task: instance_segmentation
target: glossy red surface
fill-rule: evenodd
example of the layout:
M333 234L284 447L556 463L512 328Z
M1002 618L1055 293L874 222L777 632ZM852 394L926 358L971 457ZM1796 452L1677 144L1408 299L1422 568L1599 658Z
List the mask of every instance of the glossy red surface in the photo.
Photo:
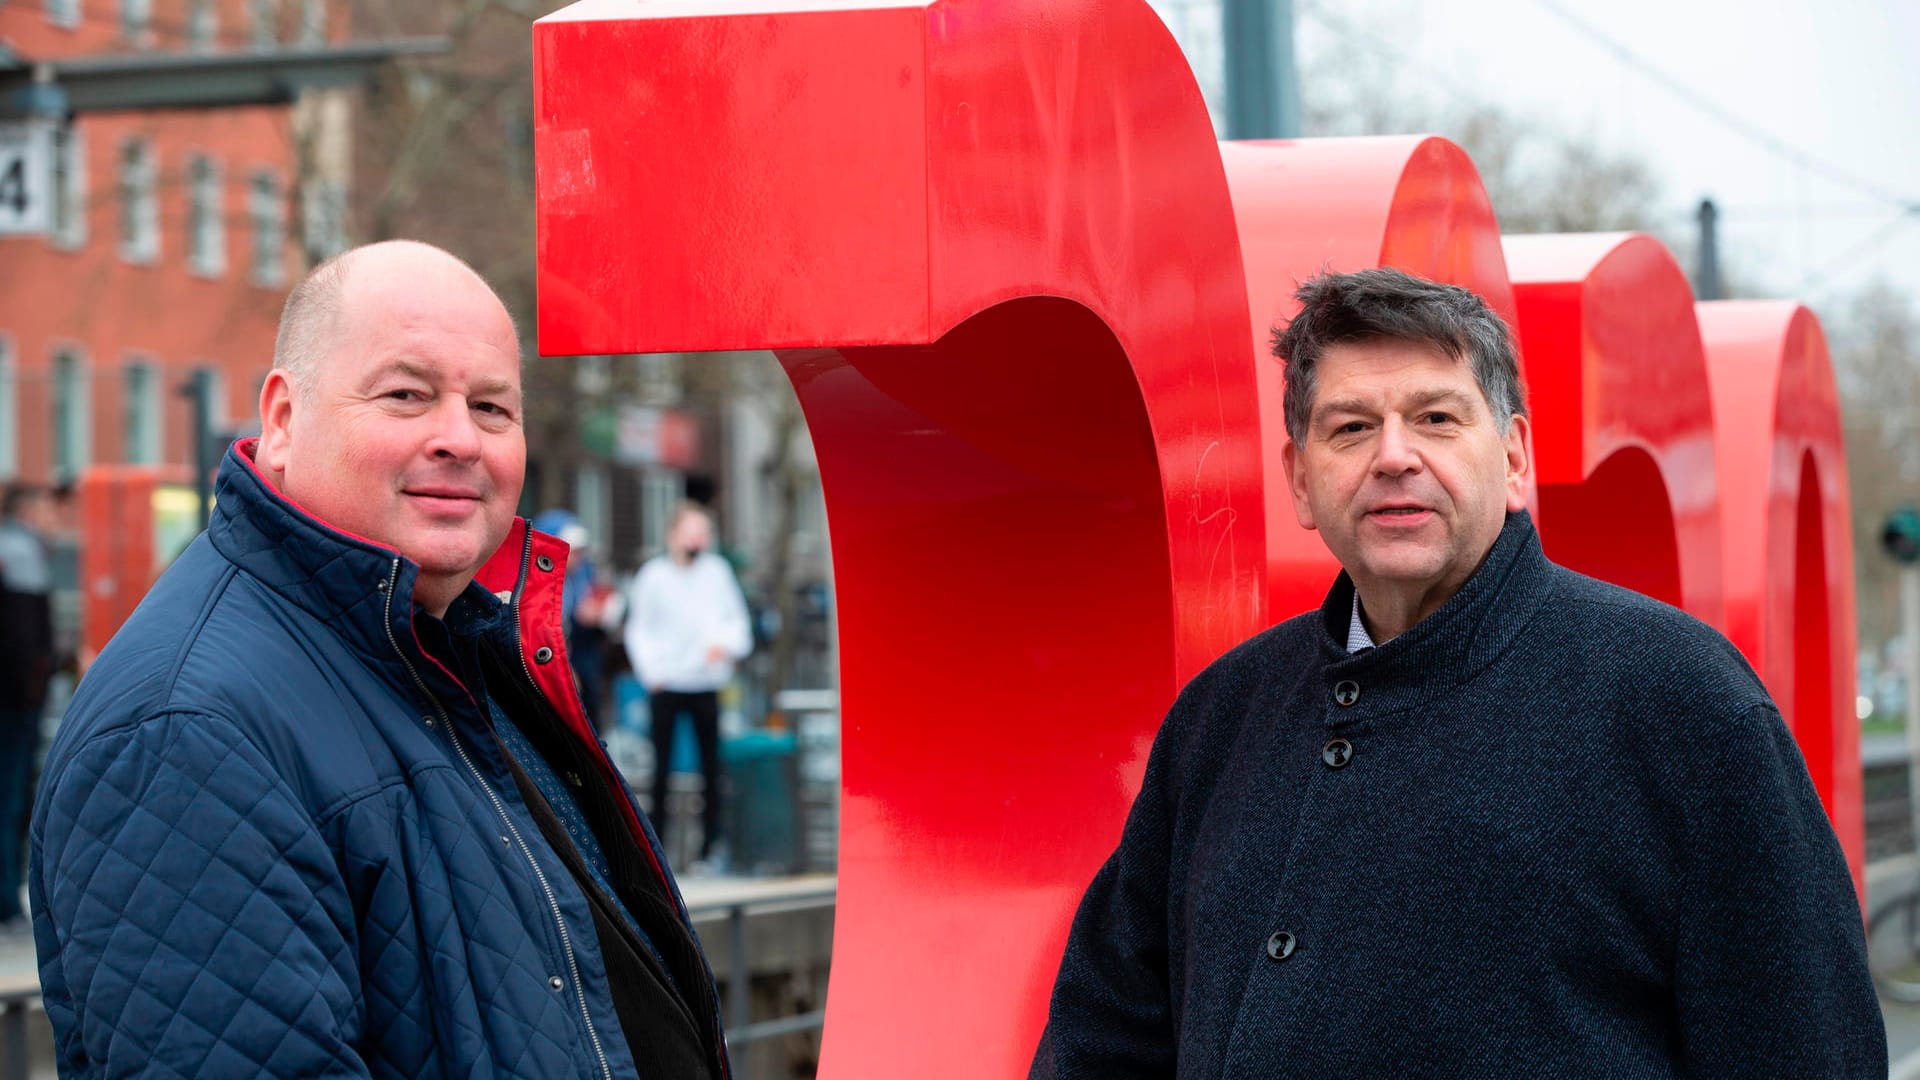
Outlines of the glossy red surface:
M1298 277L1385 263L1474 287L1519 326L1534 389L1542 528L1557 556L1725 623L1712 407L1691 297L1670 256L1649 238L1556 238L1501 248L1484 191L1462 152L1437 138L1218 146L1186 62L1147 5L1129 0L931 0L916 4L807 0L587 0L535 24L540 346L545 354L776 348L800 396L819 457L832 534L841 635L843 797L840 894L822 1076L951 1079L1024 1076L1074 904L1116 840L1158 721L1180 684L1230 644L1320 599L1335 566L1293 521L1278 463L1280 373L1266 343ZM1850 581L1830 579L1828 626L1850 626ZM1857 792L1833 787L1835 820L1858 820ZM1827 531L1824 552L1845 552L1844 536Z
M1549 555L1566 566L1665 600L1724 630L1725 623L1712 409L1705 360L1688 281L1664 245L1639 233L1507 237L1505 248L1518 308L1523 365L1532 411L1542 539Z
M1475 290L1512 325L1518 319L1494 213L1480 179L1464 150L1432 135L1375 138L1237 142L1220 143L1237 219L1249 301L1259 396L1263 474L1266 478L1267 609L1275 620L1318 606L1339 566L1317 536L1296 524L1281 453L1287 439L1282 406L1283 365L1270 354L1272 334L1299 310L1292 294L1299 283L1326 268L1342 272L1385 265Z
M1231 202L1208 116L1175 43L1145 5L1046 2L776 12L727 4L620 5L618 22L595 0L537 25L541 350L551 353L779 346L815 436L831 523L841 635L844 782L839 906L822 1075L955 1078L1023 1075L1075 903L1116 840L1157 725L1179 685L1220 652L1264 626L1257 395Z
M1823 332L1814 314L1789 301L1732 301L1696 305L1712 383L1727 589L1727 634L1762 676L1793 732L1864 896L1864 835L1858 729L1853 712L1855 636L1851 518L1837 389Z

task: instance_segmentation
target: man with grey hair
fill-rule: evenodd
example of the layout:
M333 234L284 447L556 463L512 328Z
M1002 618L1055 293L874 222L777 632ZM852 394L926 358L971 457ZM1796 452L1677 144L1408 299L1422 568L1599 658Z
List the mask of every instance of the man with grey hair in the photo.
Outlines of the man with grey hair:
M656 837L583 713L569 670L560 616L567 546L515 517L525 466L519 339L505 307L478 274L448 253L419 243L387 241L325 262L290 295L260 406L262 436L236 444L222 462L211 524L160 579L83 680L52 748L32 831L30 886L44 997L62 1075L721 1078L728 1070L713 981Z
M1678 610L1560 568L1546 559L1524 504L1532 460L1524 398L1509 329L1470 291L1382 269L1319 276L1299 288L1300 312L1274 344L1286 367L1287 466L1294 511L1343 565L1321 608L1275 626L1224 655L1184 688L1161 728L1116 851L1089 885L1072 925L1031 1076L1036 1078L1553 1076L1558 1077L1885 1077L1888 1056L1850 873L1795 745L1761 683L1724 637Z

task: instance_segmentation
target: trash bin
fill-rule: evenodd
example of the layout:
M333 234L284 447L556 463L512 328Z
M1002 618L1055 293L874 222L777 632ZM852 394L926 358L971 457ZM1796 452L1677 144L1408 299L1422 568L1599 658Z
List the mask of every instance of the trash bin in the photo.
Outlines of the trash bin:
M723 834L728 842L731 868L737 873L791 873L798 864L798 804L796 742L791 733L750 731L722 742L721 751L728 791L723 805Z

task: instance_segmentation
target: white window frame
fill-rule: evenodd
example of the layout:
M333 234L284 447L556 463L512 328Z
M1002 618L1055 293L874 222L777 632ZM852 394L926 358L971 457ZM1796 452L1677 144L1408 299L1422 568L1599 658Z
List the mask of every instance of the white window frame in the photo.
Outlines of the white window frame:
M204 152L196 152L189 156L187 169L189 209L187 228L188 263L192 273L214 279L225 274L227 266L224 171L218 159Z
M118 166L119 173L117 185L121 227L120 252L126 262L149 265L157 262L160 253L159 216L157 183L158 169L157 155L152 140L143 136L131 136L121 142Z
M272 169L259 169L250 174L248 187L249 217L252 228L252 245L250 259L250 278L257 285L277 288L286 281L286 264L287 202L281 175Z
M327 0L301 0L300 23L296 32L296 43L303 47L317 47L325 45L327 40Z
M126 433L124 463L136 465L156 465L161 463L164 450L161 367L150 355L135 353L129 355L122 368L122 389L123 417ZM142 400L135 400L136 388L145 391Z
M76 121L58 126L54 133L54 205L49 240L55 247L65 250L76 250L85 246L88 238L90 188L87 154L87 143L80 124Z
M275 49L279 46L281 11L279 0L249 0L249 12L252 23L250 30L252 47L259 50Z
M75 343L56 343L52 349L48 370L53 424L51 428L53 470L57 480L72 481L92 463L92 427L93 395L85 350Z
M122 37L127 43L137 48L149 48L153 41L153 19L152 0L120 0Z
M20 414L18 403L18 376L15 341L11 334L0 332L0 480L11 480L17 477L19 466Z
M189 5L186 31L188 48L193 52L210 51L217 46L219 34L219 6L217 0L190 0Z
M303 182L301 191L303 236L305 248L319 260L341 253L346 247L344 223L346 201L343 185L332 180L315 177Z
M45 0L45 10L48 21L54 25L66 29L77 29L82 21L81 5L83 0Z

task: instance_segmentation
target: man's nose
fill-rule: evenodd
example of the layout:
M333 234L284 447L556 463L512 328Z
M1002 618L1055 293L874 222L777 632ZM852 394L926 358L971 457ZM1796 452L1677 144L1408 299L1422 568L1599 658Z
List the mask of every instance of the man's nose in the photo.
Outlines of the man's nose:
M447 457L465 461L477 458L480 450L480 434L467 401L459 395L445 395L432 414L433 430L427 451L435 457Z
M1418 452L1412 433L1405 422L1399 416L1388 416L1382 425L1374 462L1374 471L1379 475L1394 476L1420 471L1423 464Z

